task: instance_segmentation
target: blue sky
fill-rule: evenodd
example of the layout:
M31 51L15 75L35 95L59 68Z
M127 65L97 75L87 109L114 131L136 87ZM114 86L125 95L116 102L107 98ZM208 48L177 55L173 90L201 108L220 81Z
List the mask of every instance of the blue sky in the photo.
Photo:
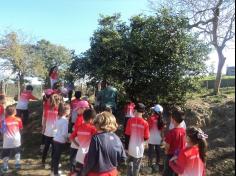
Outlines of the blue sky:
M31 36L36 41L44 38L55 44L59 44L71 49L75 49L78 54L89 48L90 41L89 40L93 33L97 28L98 24L99 14L110 15L117 13L122 13L122 19L126 21L132 16L141 13L148 13L149 8L148 5L148 0L0 0L0 33L6 30L22 30L27 35ZM232 50L226 50L225 53L227 58L225 67L235 65L235 58L234 49ZM217 61L217 55L214 51L210 56L211 59L207 62L208 65L213 63L216 69Z
M98 25L99 14L111 15L120 12L123 20L127 20L132 16L144 12L148 9L148 0L37 0L39 1L31 0L0 0L0 30L21 30L28 35L33 36L34 39L39 40L44 38L54 43L63 45L70 49L75 49L79 53L89 48L89 39Z

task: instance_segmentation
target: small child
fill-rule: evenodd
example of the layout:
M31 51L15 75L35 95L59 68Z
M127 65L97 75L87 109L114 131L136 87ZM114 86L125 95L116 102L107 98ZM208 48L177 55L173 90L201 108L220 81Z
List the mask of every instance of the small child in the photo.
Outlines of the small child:
M5 113L4 109L5 101L5 95L0 94L0 121L1 127L0 132L3 133L4 133L6 129L5 122Z
M58 82L58 68L59 67L55 66L51 68L49 73L51 88L55 87L54 86L54 84Z
M76 112L77 110L78 116L76 120L75 125L73 127L73 131L71 135L73 136L76 131L78 131L78 127L82 125L84 122L83 114L86 109L89 109L89 103L87 101L81 100L77 105ZM78 149L78 147L73 141L72 139L71 143L70 152L70 167L71 175L74 174L75 170L76 161L75 163L75 161ZM73 138L76 140L77 140L77 138ZM77 142L78 144L78 141Z
M118 172L117 169L118 165L125 161L126 159L126 155L122 143L119 138L114 132L116 131L118 126L116 122L116 118L111 113L107 112L103 112L99 114L98 114L94 121L94 125L95 125L98 132L97 134L92 137L90 145L88 154L86 157L83 171L82 176L118 176Z
M56 122L58 117L58 109L59 105L61 102L61 97L57 94L52 94L50 98L50 107L46 109L46 112L44 112L48 114L44 117L43 124L43 133L45 137L45 144L42 156L42 164L45 165L45 163L48 151L49 151L50 146L51 144L53 148L53 138L55 133L54 129L55 129ZM53 153L52 151L52 155L53 157Z
M144 153L144 141L146 141L150 138L149 127L148 122L143 119L143 115L145 112L145 105L141 103L139 103L135 106L135 110L134 115L136 116L132 118L128 121L125 134L130 137L130 140L128 150L129 158L128 160L129 164L127 176L138 176L140 171L141 163Z
M20 117L22 119L24 126L27 122L29 117L29 113L28 108L29 100L39 100L34 96L32 95L33 89L34 88L30 85L28 85L27 87L26 85L26 90L22 92L16 107L17 111L17 117Z
M77 175L81 175L84 163L85 157L88 152L92 136L96 134L96 132L97 132L95 127L93 124L93 120L94 120L96 116L96 112L95 111L91 109L88 109L83 112L84 123L78 127L77 131L73 131L75 132L71 135L71 139L78 147L78 151L76 157L76 169ZM74 139L77 138L77 140Z
M160 146L162 141L162 137L163 129L165 124L164 124L162 116L163 112L163 107L160 105L158 104L151 108L153 111L153 112L152 116L148 119L148 123L150 128L150 138L148 142L149 146L148 154L149 160L149 166L154 168L155 169L159 168L160 157L161 153L161 148ZM153 159L155 155L156 157L156 163L157 164L153 165Z
M191 127L187 129L187 147L181 151L178 157L174 157L170 160L169 164L173 171L178 174L182 176L188 176L192 175L197 176L205 176L206 174L205 164L206 162L206 156L207 144L206 140L208 137L202 130L196 127Z
M179 126L183 120L183 112L176 109L175 108L171 114L171 123L173 123L174 127L174 128L167 133L164 139L165 145L165 152L166 156L164 164L164 171L163 176L176 175L173 170L169 167L169 162L172 157L176 155L177 156L180 150L184 149L186 145L186 130L183 128Z
M76 109L79 102L80 100L81 102L81 93L80 91L76 91L74 95L75 97L76 98L71 101L71 122L69 130L69 132L72 132L72 129L76 121L78 115L77 113L77 109Z
M186 129L186 124L184 120L180 123L179 127L181 127L185 129ZM174 128L174 124L171 122L170 121L169 130L170 130ZM179 111L182 111L181 108L182 107L176 106L173 108Z
M5 172L9 171L8 170L8 164L9 158L11 155L12 152L15 156L15 167L16 169L20 169L20 161L21 153L20 155L21 137L20 130L23 129L22 119L16 117L16 110L15 106L11 105L6 108L6 117L5 121L6 127L6 132L4 132L3 137L3 149L2 153L3 165L2 171Z
M51 171L53 171L54 176L58 176L59 161L60 161L61 154L65 145L68 140L69 135L68 134L68 129L70 110L70 105L68 104L59 103L58 114L58 120L56 121L55 128L55 134L53 140L53 155L52 160Z

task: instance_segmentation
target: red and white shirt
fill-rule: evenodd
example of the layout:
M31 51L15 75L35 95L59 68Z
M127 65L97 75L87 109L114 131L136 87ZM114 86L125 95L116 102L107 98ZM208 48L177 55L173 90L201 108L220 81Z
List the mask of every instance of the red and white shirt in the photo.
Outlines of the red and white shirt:
M76 107L77 109L78 103L82 100L79 99L75 99L71 101L71 107L72 113L71 122L74 123L75 123L78 115L77 112Z
M58 72L57 71L53 71L50 76L51 79L56 80L58 79Z
M174 162L175 161L170 161L169 164L175 173L179 174L179 176L204 176L206 175L205 170L205 165L201 159L199 155L199 147L197 146L191 146L193 147L188 147L182 150L179 155L177 160Z
M4 119L5 114L4 113L4 106L2 105L0 105L0 122L3 118Z
M174 155L176 151L179 151L185 148L186 146L186 130L183 128L175 128L171 130L166 134L164 141L170 146L168 151L168 155Z
M84 122L83 115L81 114L82 115L78 115L78 116L75 123L73 127L73 131L70 138L72 139L73 136L77 136L77 133L76 133L78 130L79 126L81 126ZM78 147L72 140L71 144L71 148L78 149ZM78 142L78 139L77 138L73 138L77 141L75 142Z
M24 128L23 127L22 120L21 119L14 116L10 117L7 117L5 120L6 127L6 131L3 136L3 148L9 149L10 148L16 148L21 146L21 137L20 130Z
M124 108L124 113L125 117L129 118L134 117L134 113L135 105L132 101L131 103L126 104Z
M46 122L46 125L44 135L50 137L54 137L56 130L55 132L56 122L58 118L58 109L57 107L51 108L52 107L46 109L46 114L47 114L45 118Z
M161 130L159 130L157 125L158 123L159 116L158 115L155 115L151 116L148 120L148 122L150 130L150 137L148 143L154 145L160 145L161 143L162 138L161 135Z
M27 91L23 91L25 92L22 92L16 107L16 109L23 110L28 110L29 99L30 100L37 100L37 98L31 94L33 93L28 91Z
M144 153L144 141L149 139L150 135L149 131L149 127L148 122L146 122L143 118L139 117L136 117L129 119L129 121L128 121L125 134L129 136L130 136L130 140L129 144L128 153L129 155L135 158L142 158Z
M78 135L76 137L72 136L70 137L74 138L73 137L77 139L77 140L80 145L78 149L78 151L76 157L76 161L82 164L84 164L84 160L87 153L88 153L91 140L93 135L94 135L98 132L97 131L94 125L89 123L85 123L78 127L78 128L76 132L74 132Z

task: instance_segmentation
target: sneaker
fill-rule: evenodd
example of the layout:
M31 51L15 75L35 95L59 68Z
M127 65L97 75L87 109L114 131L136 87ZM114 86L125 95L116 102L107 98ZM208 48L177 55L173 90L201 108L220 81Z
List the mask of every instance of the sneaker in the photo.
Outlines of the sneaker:
M21 169L21 165L19 164L15 164L15 168L16 170L20 170Z

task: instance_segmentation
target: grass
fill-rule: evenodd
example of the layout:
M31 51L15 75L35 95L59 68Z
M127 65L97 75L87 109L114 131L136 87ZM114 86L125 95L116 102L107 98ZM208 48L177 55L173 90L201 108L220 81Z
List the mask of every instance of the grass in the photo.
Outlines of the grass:
M215 80L216 78L216 76L206 76L201 79L202 81L211 80ZM223 74L222 79L235 79L235 76L230 76L224 75Z

